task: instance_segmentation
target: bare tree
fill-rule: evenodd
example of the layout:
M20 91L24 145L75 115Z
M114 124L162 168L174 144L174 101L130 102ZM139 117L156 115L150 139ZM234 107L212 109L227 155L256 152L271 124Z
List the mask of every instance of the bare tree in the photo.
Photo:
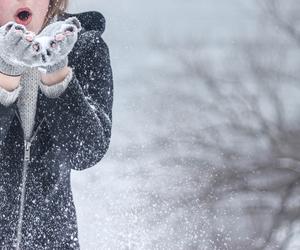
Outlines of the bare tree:
M205 54L205 44L198 42L185 42L172 47L160 45L179 64L179 69L168 74L169 80L180 83L183 78L190 90L185 92L179 90L174 86L173 98L186 108L186 112L192 111L194 119L187 120L186 127L176 131L176 142L186 147L185 155L163 159L164 162L180 162L189 166L193 158L193 164L197 164L198 168L193 170L195 181L201 185L201 174L204 166L210 173L209 182L198 192L198 197L211 211L211 238L215 249L277 249L287 250L296 243L295 239L300 238L297 224L300 220L300 202L298 195L300 188L300 133L299 122L300 113L297 107L300 91L300 72L299 68L300 34L299 1L288 1L266 0L257 3L262 18L258 22L258 34L252 38L242 39L230 47L228 55L222 62L221 66L214 61L209 61ZM178 112L173 119L179 119L182 113ZM163 112L164 103L160 105Z

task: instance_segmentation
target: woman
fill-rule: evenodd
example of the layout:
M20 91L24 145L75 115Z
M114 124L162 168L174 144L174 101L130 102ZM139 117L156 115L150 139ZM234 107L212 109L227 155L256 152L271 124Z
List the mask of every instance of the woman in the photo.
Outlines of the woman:
M108 47L101 37L105 27L105 18L99 12L89 12L71 15L64 12L67 5L67 0L19 0L0 0L0 114L0 249L79 249L79 244L76 215L70 183L70 169L82 170L93 166L100 161L108 149L111 137L113 94L113 80Z

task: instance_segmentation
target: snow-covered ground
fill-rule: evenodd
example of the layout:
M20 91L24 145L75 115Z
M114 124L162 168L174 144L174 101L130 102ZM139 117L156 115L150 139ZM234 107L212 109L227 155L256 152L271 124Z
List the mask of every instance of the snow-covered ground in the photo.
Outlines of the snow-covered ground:
M109 152L97 166L81 172L73 172L72 183L75 202L77 208L81 246L83 250L102 249L213 249L208 240L209 236L207 229L210 219L205 205L197 198L209 177L207 167L173 160L187 154L198 154L191 148L181 147L180 131L187 129L188 125L201 126L197 123L189 124L189 121L195 121L192 110L185 110L176 99L175 91L194 91L185 85L186 81L164 81L164 73L175 67L162 50L157 48L158 43L170 44L174 42L191 40L208 42L214 50L223 49L217 42L232 43L241 35L250 35L254 28L251 24L253 17L247 11L253 6L236 0L225 1L211 0L155 0L151 1L141 0L87 0L83 1L73 0L70 8L71 12L80 12L90 10L98 10L105 16L107 23L103 37L110 49L114 78L114 99L112 139Z

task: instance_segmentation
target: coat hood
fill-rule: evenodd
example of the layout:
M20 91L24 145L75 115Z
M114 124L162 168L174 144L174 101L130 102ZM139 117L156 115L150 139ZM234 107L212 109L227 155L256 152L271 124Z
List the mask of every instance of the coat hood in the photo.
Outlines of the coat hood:
M81 23L82 27L82 32L94 30L98 31L102 34L104 31L106 22L104 17L100 12L94 11L91 11L87 12L71 14L66 12L64 12L58 17L58 20L64 20L72 16L74 16L78 18Z

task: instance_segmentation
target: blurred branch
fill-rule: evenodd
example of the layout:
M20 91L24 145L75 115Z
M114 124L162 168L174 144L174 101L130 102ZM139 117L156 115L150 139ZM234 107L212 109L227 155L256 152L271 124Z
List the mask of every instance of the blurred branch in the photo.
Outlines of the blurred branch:
M295 58L291 58L292 52L300 50L300 36L295 18L283 9L280 5L288 5L289 9L293 7L291 3L275 0L257 1L262 9L270 18L271 22L270 27L263 27L274 31L277 26L277 32L261 32L257 37L241 40L239 44L235 46L234 60L223 61L222 67L217 67L215 62L202 52L206 49L205 44L198 41L189 41L177 44L172 48L170 44L160 47L180 69L165 75L174 82L178 82L178 88L174 89L174 98L185 111L194 111L191 116L198 118L199 123L195 126L176 131L176 142L185 148L189 155L194 155L193 162L201 167L205 161L211 163L211 168L206 171L211 171L209 184L202 189L197 196L214 212L217 205L230 203L230 196L240 196L241 203L243 194L253 195L259 198L270 195L278 198L279 206L267 204L261 199L243 209L255 221L254 214L271 207L276 212L270 215L270 228L266 229L262 226L264 241L257 249L266 249L276 242L275 236L285 223L290 225L300 214L300 204L298 211L292 213L287 206L288 200L294 199L293 190L300 185L300 130L291 123L287 101L283 96L282 89L300 92L299 77L299 70L292 71L288 66L295 64ZM290 227L290 234L280 243L285 250L293 233ZM241 57L241 64L235 63L237 55ZM182 84L188 91L181 91ZM187 205L193 198L184 201ZM216 228L212 228L212 232L217 232ZM175 140L171 135L169 141ZM240 208L234 204L236 211ZM202 178L198 177L199 185ZM252 181L256 178L262 181ZM257 238L261 236L257 231ZM190 121L182 121L183 124ZM195 171L195 175L201 173ZM295 69L300 66L295 65ZM173 91L170 87L168 91ZM298 112L295 117L299 116Z
M264 1L265 5L265 12L271 17L274 24L283 32L291 38L291 40L295 41L298 47L299 46L300 48L300 35L297 30L295 24L291 23L289 19L288 21L286 17L285 19L280 12L280 9L278 0L266 0Z

